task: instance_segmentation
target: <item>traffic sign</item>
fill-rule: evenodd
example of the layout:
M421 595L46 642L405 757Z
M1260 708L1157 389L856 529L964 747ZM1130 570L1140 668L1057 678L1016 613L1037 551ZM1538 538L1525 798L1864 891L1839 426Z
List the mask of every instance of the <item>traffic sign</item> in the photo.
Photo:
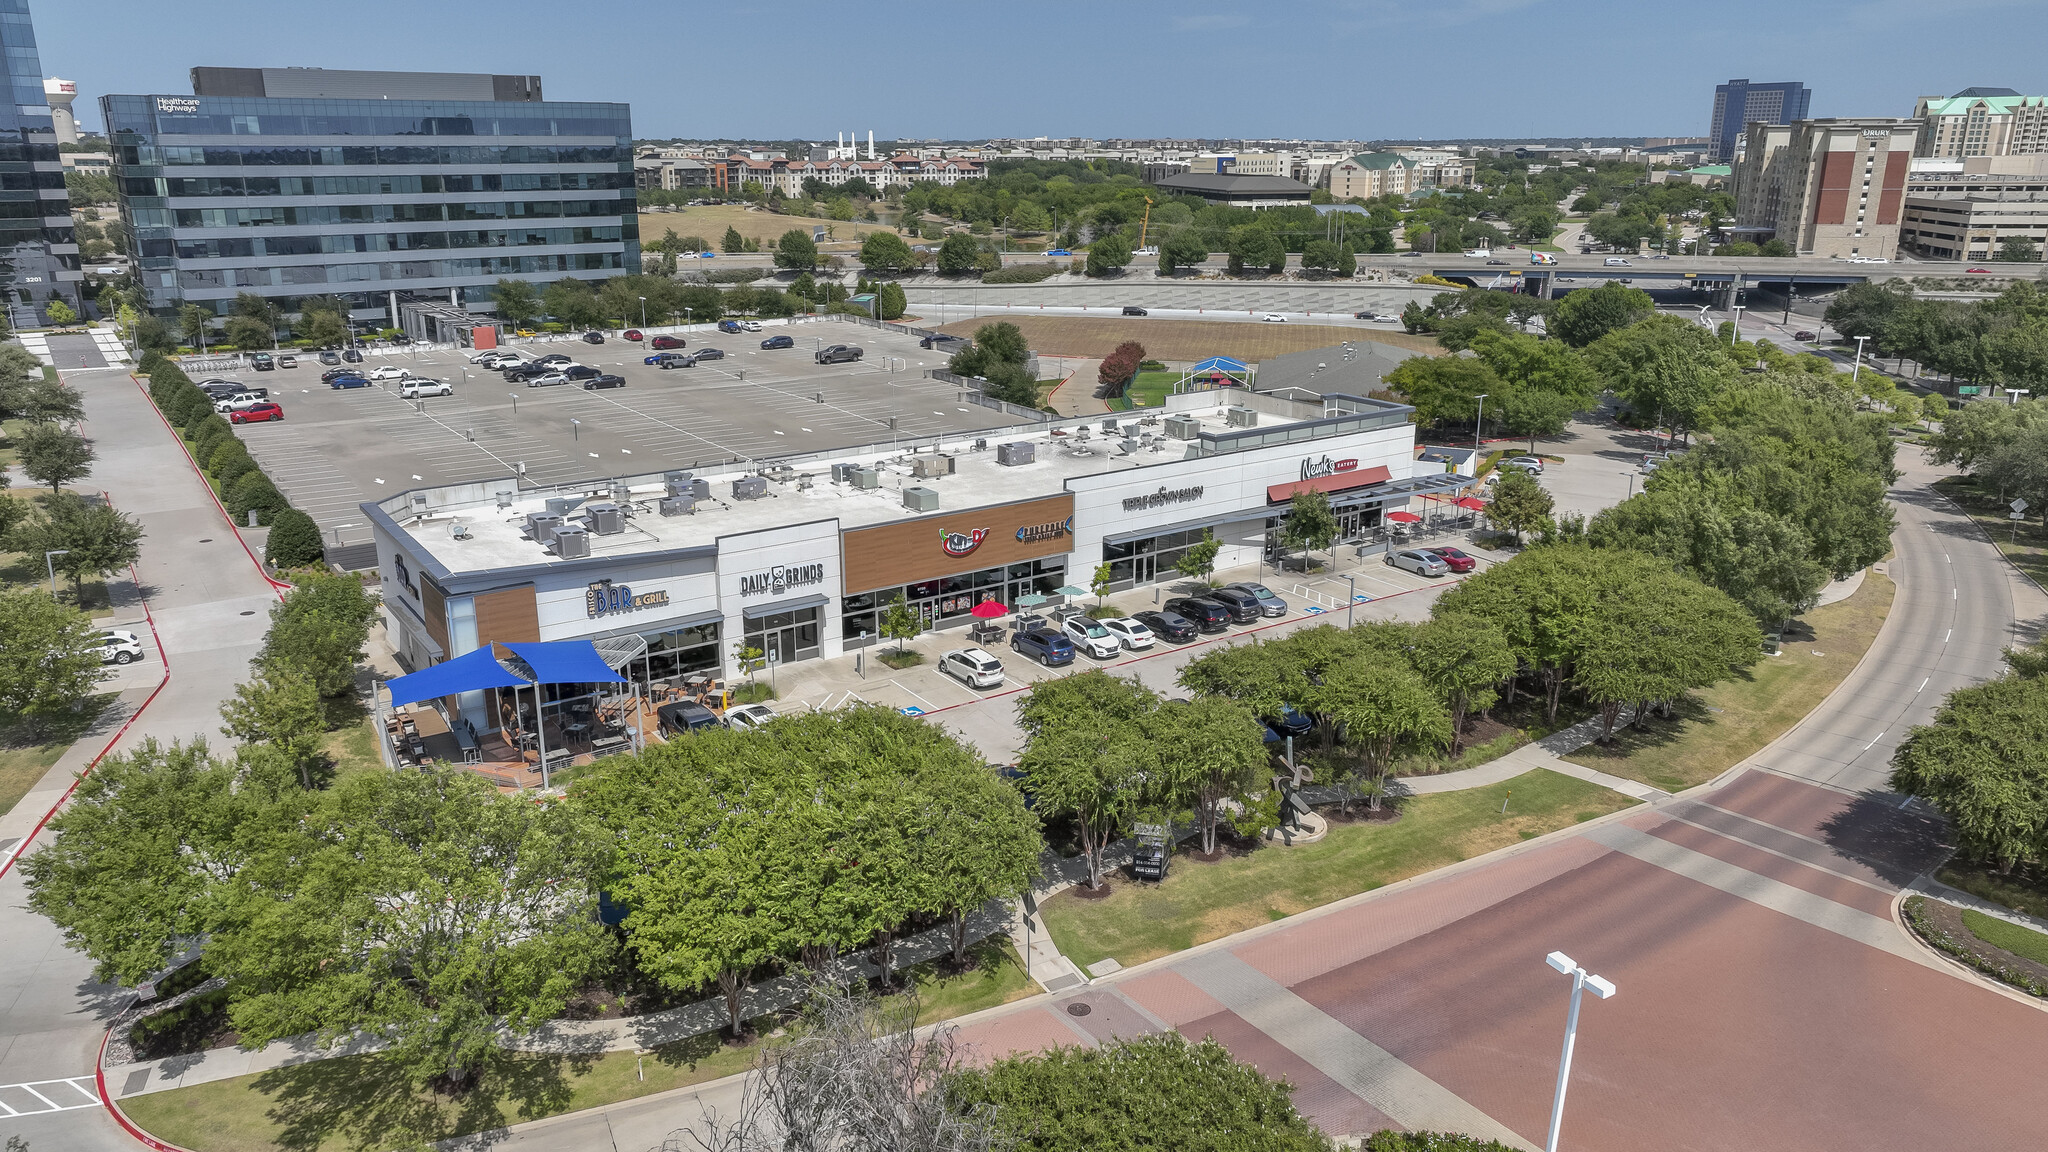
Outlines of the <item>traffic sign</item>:
M2024 514L2019 511L2010 512L2008 518L2013 521L2022 521L2024 518Z
M2016 498L2009 503L2009 507L2013 513L2018 514L2023 513L2029 505L2024 499Z

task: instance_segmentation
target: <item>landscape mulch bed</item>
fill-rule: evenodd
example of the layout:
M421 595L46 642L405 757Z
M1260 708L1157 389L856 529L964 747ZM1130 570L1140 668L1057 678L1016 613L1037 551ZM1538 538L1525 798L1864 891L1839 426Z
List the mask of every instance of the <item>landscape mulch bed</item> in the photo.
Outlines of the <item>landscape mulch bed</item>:
M1373 823L1388 824L1398 821L1403 815L1402 809L1396 804L1386 804L1377 811L1370 810L1361 803L1355 803L1349 815L1344 813L1334 806L1318 810L1332 825L1344 825Z
M1960 949L1977 962L1973 966L1989 975L1999 976L2001 971L2018 974L2033 982L2036 987L2030 989L2012 980L2004 981L2039 996L2042 988L2048 988L2048 966L2012 953L1979 939L1966 926L1957 907L1939 900L1921 898L1918 907L1928 926L1947 937L1946 942L1930 939L1929 943L1945 953ZM1920 928L1909 915L1908 922L1917 932ZM1928 934L1920 932L1924 940Z

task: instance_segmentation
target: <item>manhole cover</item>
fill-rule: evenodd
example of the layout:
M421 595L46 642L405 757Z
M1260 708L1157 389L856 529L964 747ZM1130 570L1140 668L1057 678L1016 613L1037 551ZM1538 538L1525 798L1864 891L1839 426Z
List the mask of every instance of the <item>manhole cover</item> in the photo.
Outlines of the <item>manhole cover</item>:
M1091 1014L1091 1007L1088 1003L1077 1002L1069 1004L1066 1008L1067 1013L1076 1017L1083 1017Z
M242 616L252 616L256 614L253 610L246 610L239 613Z

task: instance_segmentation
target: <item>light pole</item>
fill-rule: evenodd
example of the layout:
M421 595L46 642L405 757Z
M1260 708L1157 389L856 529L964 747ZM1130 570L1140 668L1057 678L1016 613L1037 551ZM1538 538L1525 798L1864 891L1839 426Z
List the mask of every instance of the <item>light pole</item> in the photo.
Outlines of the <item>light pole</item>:
M580 420L572 418L571 422L572 426L572 440L580 441Z
M54 556L69 554L70 550L60 549L46 551L46 567L49 573L51 593L53 600L57 599L57 594L53 560Z
M1629 491L1628 495L1632 498L1633 492L1633 487L1637 474L1632 471L1628 472L1620 473L1628 478L1629 482Z
M1475 417L1475 455L1481 452L1481 448L1483 433L1483 402L1488 394L1477 394L1477 413Z
M2012 398L2011 405L2016 407L2019 398L2029 394L2031 390L2024 388L2008 388L2007 391Z
M1733 327L1731 335L1731 348L1740 341L1740 322L1741 312L1745 310L1745 305L1732 305L1732 310L1734 317Z
M1546 963L1559 973L1571 976L1573 982L1567 1023L1545 1152L1557 1152L1562 1115L1575 1043L1582 991L1590 990L1602 1000L1610 998L1617 992L1615 986L1605 978L1589 973L1561 951L1554 951L1546 957Z
M638 298L641 306L642 318L642 326L643 330L647 326L646 317L646 297L640 295Z
M513 402L514 414L517 415L518 393L514 392L515 393L508 393Z
M1852 367L1852 385L1856 384L1860 371L1860 364L1863 354L1865 342L1870 338L1866 335L1855 337L1857 345L1857 351L1854 363Z

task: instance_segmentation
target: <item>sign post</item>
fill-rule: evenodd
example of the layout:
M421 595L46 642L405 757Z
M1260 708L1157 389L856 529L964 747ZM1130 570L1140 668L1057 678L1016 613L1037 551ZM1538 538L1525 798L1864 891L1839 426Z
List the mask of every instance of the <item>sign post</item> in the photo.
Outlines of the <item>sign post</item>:
M2010 510L2009 519L2012 523L2009 532L2009 546L2016 541L2017 524L2023 520L2027 504L2023 499L2015 498L2009 505Z

